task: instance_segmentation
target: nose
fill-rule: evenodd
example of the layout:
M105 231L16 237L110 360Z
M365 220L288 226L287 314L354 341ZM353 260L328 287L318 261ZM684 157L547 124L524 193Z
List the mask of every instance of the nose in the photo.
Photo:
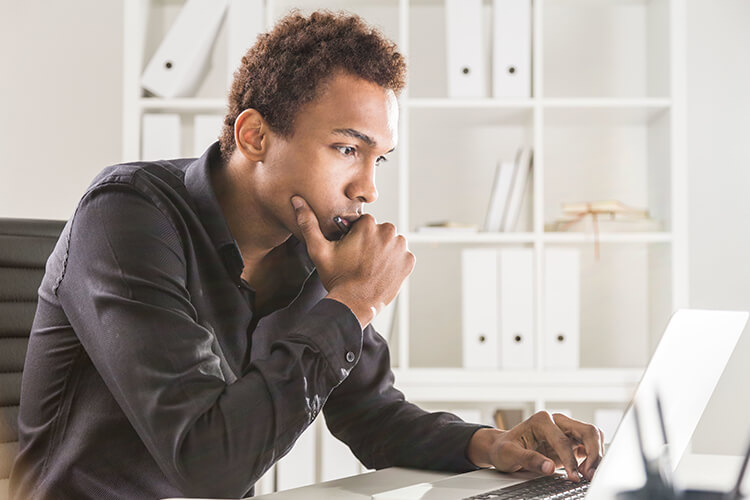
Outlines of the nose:
M375 165L374 164L361 168L356 176L351 181L347 188L347 196L351 199L357 199L365 203L372 203L376 201L378 197L378 193L375 180Z

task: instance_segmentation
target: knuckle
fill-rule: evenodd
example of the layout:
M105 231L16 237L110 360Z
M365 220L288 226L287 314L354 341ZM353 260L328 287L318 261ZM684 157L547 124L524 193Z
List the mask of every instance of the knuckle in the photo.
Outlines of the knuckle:
M530 419L533 423L538 424L542 424L552 422L553 418L549 411L545 410L542 410L535 413Z
M358 222L360 221L366 225L375 225L376 221L373 215L368 213L366 213L361 215Z
M396 234L396 229L395 225L389 222L387 222L380 224L380 225L384 231L385 232L393 236L394 235Z
M591 424L587 424L584 433L585 437L586 437L592 440L598 440L601 436L601 430L597 427L596 426Z

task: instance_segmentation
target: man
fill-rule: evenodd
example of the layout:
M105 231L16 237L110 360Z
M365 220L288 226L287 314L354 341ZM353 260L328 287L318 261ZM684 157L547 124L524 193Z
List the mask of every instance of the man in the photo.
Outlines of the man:
M48 262L25 364L19 419L20 451L9 484L14 498L154 498L176 496L235 497L251 494L254 482L287 451L322 409L329 427L370 469L396 465L462 471L492 466L507 472L523 468L549 475L558 464L572 477L590 479L602 455L602 438L596 427L543 411L507 432L465 422L448 413L428 413L407 402L393 386L387 344L368 324L394 298L416 261L392 223L378 224L363 208L376 199L375 170L396 146L398 114L396 95L404 85L405 64L394 45L353 16L314 12L309 18L295 13L283 19L248 52L235 76L223 133L201 158L119 165L104 169L85 193Z

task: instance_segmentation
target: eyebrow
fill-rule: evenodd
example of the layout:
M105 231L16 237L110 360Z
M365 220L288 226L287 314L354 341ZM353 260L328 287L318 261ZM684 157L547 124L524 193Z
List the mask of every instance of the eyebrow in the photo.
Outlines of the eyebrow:
M332 132L336 134L343 135L361 140L369 146L373 148L377 146L377 142L369 136L355 129L347 128L343 129L334 129ZM386 153L390 153L395 150L395 147Z

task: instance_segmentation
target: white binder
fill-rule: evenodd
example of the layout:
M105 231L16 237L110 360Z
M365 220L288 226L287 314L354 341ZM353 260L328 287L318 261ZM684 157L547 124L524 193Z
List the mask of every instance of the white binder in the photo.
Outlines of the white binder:
M322 459L321 466L321 481L328 481L356 475L361 472L361 465L359 461L351 451L349 447L331 434L326 425L321 425L321 455Z
M446 57L448 77L448 97L487 97L486 80L481 36L482 20L482 0L445 0L446 34L447 53Z
M497 252L493 249L463 249L462 254L462 325L463 367L468 368L478 368L495 369L498 365L497 312L498 299L497 294Z
M493 0L493 27L492 84L494 97L506 97L527 98L531 96L531 51L532 39L531 0Z
M545 249L544 290L544 306L545 310L543 339L544 347L544 363L546 368L576 369L579 365L580 329L580 251L572 248L553 248Z
M147 66L141 78L143 88L162 98L186 97L194 94L209 63L210 53L228 4L228 0L187 0L170 29Z
M316 482L315 467L317 461L316 456L316 443L317 425L314 421L301 435L294 444L289 453L280 459L276 465L276 472L277 490L280 491L312 484Z
M533 250L529 248L505 248L500 250L499 255L500 306L499 311L500 336L499 351L500 366L504 369L530 369L534 367L534 337L533 333L534 319L534 265Z
M200 157L210 145L217 141L223 127L223 116L214 114L202 114L194 116L194 127L193 156Z
M181 157L181 133L180 118L178 114L167 114L147 113L142 115L142 130L141 159L148 161L177 158Z
M255 43L258 35L265 31L264 0L230 0L229 10L227 14L228 36L228 50L227 55L228 59L228 88L231 88L234 73L241 64L242 58Z
M502 230L506 232L515 231L523 205L524 197L527 190L528 183L530 176L532 164L532 152L530 148L522 148L517 156L513 181L511 186L504 218L502 226Z

